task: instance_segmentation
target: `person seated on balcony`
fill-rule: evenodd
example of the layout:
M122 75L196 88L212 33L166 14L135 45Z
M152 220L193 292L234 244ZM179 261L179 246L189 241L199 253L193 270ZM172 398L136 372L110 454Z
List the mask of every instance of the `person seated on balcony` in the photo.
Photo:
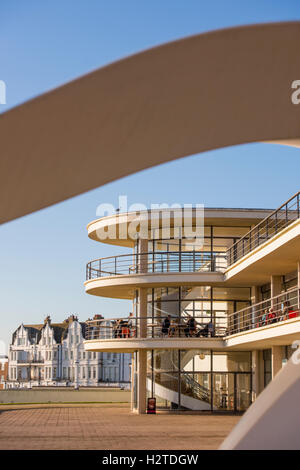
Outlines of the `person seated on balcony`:
M213 337L215 336L215 326L211 320L208 324L208 331L210 336Z
M179 318L175 318L171 324L170 322L170 326L168 335L169 337L180 336L180 331Z
M270 307L268 314L267 321L268 325L269 324L275 323L277 319L276 318L276 314L273 307Z
M161 331L163 336L169 335L170 325L171 321L171 317L172 316L168 315L167 316L163 321L162 325L162 329Z
M115 325L114 328L114 337L117 338L121 338L122 336L122 329L121 320L117 320Z
M188 337L192 337L196 335L197 331L195 318L191 317L189 317L186 324L186 328L184 330L185 336Z
M197 337L202 336L206 337L211 336L211 337L215 336L215 330L214 325L210 320L205 326L205 327L198 331L198 332L196 335Z
M289 306L289 302L287 301L285 301L282 306L282 308L280 314L279 321L283 321L289 318L288 315L290 307Z
M265 326L267 324L268 316L268 310L266 309L263 314L261 318L260 325L261 326Z

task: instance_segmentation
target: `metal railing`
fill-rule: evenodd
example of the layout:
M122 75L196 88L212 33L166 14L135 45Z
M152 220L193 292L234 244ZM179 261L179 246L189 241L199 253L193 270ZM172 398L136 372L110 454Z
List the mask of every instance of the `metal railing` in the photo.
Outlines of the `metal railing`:
M128 339L145 337L150 338L164 338L177 337L186 338L209 337L222 337L226 335L227 328L226 325L226 318L223 316L214 316L212 320L206 315L192 317L193 321L189 321L187 317L171 317L170 322L167 321L167 316L161 317L133 317L118 319L105 319L102 325L100 320L92 320L87 322L86 336L85 340L106 339Z
M223 272L227 266L227 259L225 253L217 253L190 251L183 251L179 252L153 252L137 254L129 254L110 257L93 260L86 264L86 279L88 280L108 276L122 275L140 273L157 273L180 272L187 272L218 271Z
M300 290L297 288L293 288L282 294L255 304L233 313L228 316L228 327L227 336L253 329L262 327L294 318L300 316Z
M211 394L210 390L202 385L192 377L192 375L188 373L181 373L181 380L185 387L185 388L182 393L185 393L192 396L192 397L208 403L212 402L211 401Z
M181 394L182 394L207 403L211 403L211 395L210 390L205 387L201 385L193 378L191 373L187 373L181 372L179 376L177 371L175 372L168 372L164 371L158 372L156 369L154 372L154 379L155 383L164 387L177 393L179 392L179 386Z
M298 192L287 201L258 224L229 248L226 253L228 266L233 264L247 254L271 238L300 217L300 192Z
M204 313L192 316L184 311L181 317L172 317L167 321L167 315L158 316L136 317L128 317L115 319L93 320L87 321L86 335L85 340L123 339L142 338L190 338L223 337L285 321L300 316L300 289L293 288L281 294L250 306L233 313L223 312L223 315Z

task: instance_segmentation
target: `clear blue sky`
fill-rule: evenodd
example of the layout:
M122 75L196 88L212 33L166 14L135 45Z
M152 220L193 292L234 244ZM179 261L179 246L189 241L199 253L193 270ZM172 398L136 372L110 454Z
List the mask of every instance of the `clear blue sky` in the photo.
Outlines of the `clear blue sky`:
M206 153L179 160L136 174L0 227L0 279L1 283L0 318L0 340L8 344L12 332L21 322L28 323L41 322L49 313L54 321L61 321L70 313L78 314L82 321L95 312L110 315L128 314L129 302L92 297L84 293L85 264L90 259L122 253L124 250L95 243L88 239L85 225L95 217L97 205L103 202L118 203L118 195L126 194L130 203L140 202L149 205L153 203L203 203L207 206L240 207L276 207L299 189L300 162L298 149L266 144L251 144ZM174 39L215 29L243 24L300 19L300 0L226 0L87 0L38 0L34 1L0 0L0 79L7 83L7 105L0 106L0 113L65 82L122 57ZM176 182L180 174L180 185Z

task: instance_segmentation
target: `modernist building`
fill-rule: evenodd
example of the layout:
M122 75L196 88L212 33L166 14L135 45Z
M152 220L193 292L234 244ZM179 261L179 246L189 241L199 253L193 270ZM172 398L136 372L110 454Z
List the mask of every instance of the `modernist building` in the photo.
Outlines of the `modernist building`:
M172 410L245 411L293 353L293 341L300 338L299 296L300 278L300 210L298 193L276 211L256 209L204 209L204 237L194 241L178 234L182 227L181 210L173 210L171 220L172 229L166 238L163 229L163 210L147 214L156 220L156 229L145 232L134 240L127 236L129 225L137 220L137 214L118 214L93 221L88 226L88 236L95 240L125 246L133 250L129 254L91 261L87 266L86 292L92 295L133 300L134 318L117 332L114 328L110 338L104 338L95 321L88 322L85 344L86 351L109 352L130 352L133 356L132 374L133 378L132 409L141 413L145 413L147 397L156 397L157 407ZM115 239L102 240L103 230L116 234ZM191 218L191 225L195 226L197 219ZM140 213L140 220L145 220L145 213Z
M48 315L43 324L33 325L20 325L12 337L12 343L9 348L9 363L8 367L9 373L8 388L30 388L34 386L72 386L76 388L80 386L89 386L96 387L111 384L129 387L130 379L130 354L122 354L106 352L89 352L85 351L83 343L86 333L86 322L79 322L76 316L71 315L63 323L52 323ZM95 315L94 319L98 322L99 330L107 331L108 327L112 322L105 321L101 315Z

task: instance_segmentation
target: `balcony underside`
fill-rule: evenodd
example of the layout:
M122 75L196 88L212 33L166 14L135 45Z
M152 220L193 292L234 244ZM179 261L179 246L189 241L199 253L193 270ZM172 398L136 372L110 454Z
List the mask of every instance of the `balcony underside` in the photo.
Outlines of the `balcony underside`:
M190 286L208 285L212 284L216 286L223 285L224 283L224 277L223 273L217 272L186 272L182 273L152 273L110 276L92 279L85 282L85 286L86 292L90 294L104 297L126 299L133 299L135 289L142 288L181 286L185 285Z
M113 245L124 246L133 248L136 241L129 237L120 238L117 234L129 234L128 228L130 223L137 221L137 213L127 213L115 214L111 216L103 217L93 221L88 224L88 235L90 239ZM264 218L270 214L270 210L258 209L231 209L205 208L205 220L207 225L227 226L232 226L236 225L237 218L239 220L238 225L248 227L258 224ZM176 221L182 224L182 209L172 209L172 216L170 220L171 227L176 226ZM156 210L151 209L151 222L155 221L161 229L162 223L160 216L164 209ZM100 238L99 234L111 232L117 235L114 237ZM169 209L165 209L167 214ZM192 221L195 222L195 217Z
M217 338L131 338L129 339L100 339L88 340L84 342L85 350L89 351L106 352L121 352L125 353L132 352L139 350L166 349L213 349L222 350L226 346L223 339Z

